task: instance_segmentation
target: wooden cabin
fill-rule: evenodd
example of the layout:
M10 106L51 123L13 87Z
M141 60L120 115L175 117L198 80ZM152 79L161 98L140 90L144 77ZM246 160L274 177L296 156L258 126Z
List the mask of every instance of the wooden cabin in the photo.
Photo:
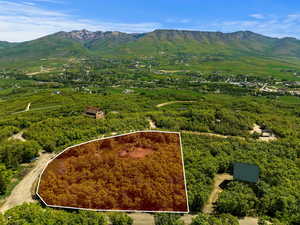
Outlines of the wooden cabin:
M105 115L103 111L99 108L95 107L87 107L85 110L85 115L90 116L88 117L92 117L96 119L100 119L104 118L104 114Z

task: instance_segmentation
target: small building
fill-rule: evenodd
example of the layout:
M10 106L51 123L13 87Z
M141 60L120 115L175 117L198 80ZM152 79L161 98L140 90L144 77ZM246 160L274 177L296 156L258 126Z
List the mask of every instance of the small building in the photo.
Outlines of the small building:
M273 137L274 135L272 131L273 130L266 129L264 131L263 129L261 136L264 137Z
M92 117L96 119L100 119L104 118L105 114L104 113L100 108L94 107L87 107L85 110L85 115L90 116L88 117Z
M259 180L260 169L257 165L253 164L243 163L234 163L233 168L233 173L234 179L235 179L239 181L244 181L253 183L257 183Z
M134 93L134 90L130 89L126 89L122 92L125 94L129 94Z
M61 93L61 91L53 91L53 94L60 95Z

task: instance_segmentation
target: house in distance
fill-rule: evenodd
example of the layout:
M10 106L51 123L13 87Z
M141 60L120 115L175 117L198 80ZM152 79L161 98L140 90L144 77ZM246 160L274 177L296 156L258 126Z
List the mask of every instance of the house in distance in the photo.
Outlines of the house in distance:
M105 114L104 113L100 108L89 106L90 107L86 107L85 111L85 115L86 115L90 117L92 117L96 119L100 119L104 118Z

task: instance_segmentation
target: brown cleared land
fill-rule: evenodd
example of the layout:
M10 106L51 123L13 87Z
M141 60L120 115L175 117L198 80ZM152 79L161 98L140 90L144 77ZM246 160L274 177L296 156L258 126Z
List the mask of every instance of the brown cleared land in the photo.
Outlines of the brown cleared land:
M101 210L130 210L153 211L177 211L184 212L188 211L185 186L179 134L175 133L151 132L140 132L101 140L94 141L70 148L49 163L41 178L38 193L48 206L56 206L82 208Z

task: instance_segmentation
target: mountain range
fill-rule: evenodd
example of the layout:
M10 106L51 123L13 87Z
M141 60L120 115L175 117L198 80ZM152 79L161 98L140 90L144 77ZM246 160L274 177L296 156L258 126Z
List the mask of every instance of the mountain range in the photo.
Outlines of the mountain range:
M0 42L0 64L11 62L10 63L34 61L43 58L50 58L65 59L71 57L99 56L118 57L137 57L144 56L165 57L177 55L184 55L196 57L210 56L229 57L233 57L237 59L244 57L253 57L266 59L283 60L291 59L295 63L300 66L300 40L293 38L274 38L265 36L249 31L240 31L231 33L176 30L157 30L147 33L135 33L131 34L119 32L93 32L86 30L66 32L60 32L43 37L35 40L19 43Z

